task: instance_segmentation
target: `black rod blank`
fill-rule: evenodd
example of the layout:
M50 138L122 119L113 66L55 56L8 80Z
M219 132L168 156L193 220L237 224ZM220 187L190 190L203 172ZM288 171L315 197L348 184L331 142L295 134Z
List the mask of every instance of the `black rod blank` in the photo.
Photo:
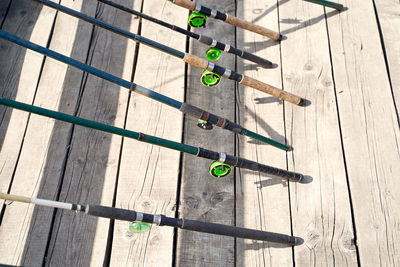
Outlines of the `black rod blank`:
M112 1L106 0L98 0L98 1L118 9L137 16L155 23L168 28L174 31L179 32L194 39L198 40L203 43L217 48L221 50L238 56L258 64L266 68L273 68L273 63L267 60L262 58L255 55L218 41L210 37L204 35L200 35L189 31L180 27L168 23L137 11L116 3Z
M138 212L130 210L98 205L84 205L68 203L57 201L26 197L22 196L6 194L0 192L0 199L27 203L31 203L37 205L65 209L78 212L84 212L89 215L93 216L132 222L136 221L159 225L160 226L169 226L187 230L226 236L248 239L267 241L291 245L299 245L303 243L302 238L282 234L245 228L226 225L179 218L174 218L163 215L156 215Z

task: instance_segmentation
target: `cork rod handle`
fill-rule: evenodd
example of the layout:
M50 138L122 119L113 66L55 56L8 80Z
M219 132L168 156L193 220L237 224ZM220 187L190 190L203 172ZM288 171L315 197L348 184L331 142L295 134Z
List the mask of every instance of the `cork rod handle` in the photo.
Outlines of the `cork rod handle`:
M185 0L172 0L173 3L179 6L183 7L192 11L195 9L195 5L196 5L195 1Z
M300 97L267 84L247 76L243 76L243 80L242 78L241 84L248 86L263 92L267 93L285 101L298 105L304 105L306 101Z
M227 15L227 19L224 21L226 22L237 27L251 31L255 33L257 33L272 39L275 40L280 40L282 36L278 33L271 30L255 24L245 21L234 16L229 14L225 14Z
M184 62L189 64L190 65L203 69L207 69L208 65L208 61L204 59L194 55L187 53L186 53L183 59Z

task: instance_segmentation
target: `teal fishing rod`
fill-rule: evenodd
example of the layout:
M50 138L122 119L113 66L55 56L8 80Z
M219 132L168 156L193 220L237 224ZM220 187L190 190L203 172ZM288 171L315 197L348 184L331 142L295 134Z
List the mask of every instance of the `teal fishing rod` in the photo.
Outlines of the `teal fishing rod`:
M242 135L250 137L286 151L291 150L291 147L285 145L246 129L239 125L226 119L205 111L190 104L178 101L143 87L132 82L127 81L120 78L68 57L51 50L10 34L4 31L0 30L0 38L2 38L32 50L70 65L101 78L140 94L177 109L183 113L196 118L199 119L198 126L204 129L210 129L214 125Z
M181 59L186 63L195 67L205 70L202 74L200 79L203 85L210 87L216 86L220 81L222 76L265 93L272 95L278 98L300 106L307 106L309 101L293 94L257 80L243 74L238 73L234 71L215 64L204 59L191 54L182 52L139 35L126 31L84 14L47 0L32 0L58 10L66 14L70 15L97 26L108 30L117 34L146 45Z
M339 11L343 10L343 5L338 3L330 2L332 1L320 0L303 0L305 1L320 5L328 7L333 8Z
M298 182L303 179L303 175L301 174L281 169L262 164L239 157L229 155L225 153L212 151L198 147L188 145L165 139L160 138L142 133L136 132L86 119L55 111L50 110L27 104L4 98L0 98L0 105L6 106L43 116L70 123L122 136L144 142L164 147L203 158L206 158L214 161L210 166L209 170L211 175L218 178L225 177L231 173L231 166L257 171L277 176L292 181Z

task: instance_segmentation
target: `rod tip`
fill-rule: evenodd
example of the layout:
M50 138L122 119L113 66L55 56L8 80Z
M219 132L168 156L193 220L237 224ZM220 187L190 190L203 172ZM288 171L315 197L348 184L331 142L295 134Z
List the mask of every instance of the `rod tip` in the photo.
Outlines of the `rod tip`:
M303 98L302 97L298 105L304 107L311 105L311 101Z

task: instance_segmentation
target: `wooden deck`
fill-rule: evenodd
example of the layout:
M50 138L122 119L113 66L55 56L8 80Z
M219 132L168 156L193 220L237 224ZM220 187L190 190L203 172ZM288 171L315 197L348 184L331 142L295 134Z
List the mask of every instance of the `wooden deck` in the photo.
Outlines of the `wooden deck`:
M279 66L274 69L264 69L226 53L217 63L308 99L312 105L299 108L227 79L215 88L204 88L198 79L202 71L187 66L180 60L28 0L0 0L0 25L1 29L178 100L187 102L236 122L249 129L293 146L294 150L288 153L220 129L205 131L198 128L195 120L183 116L179 111L6 41L0 39L0 96L184 143L233 154L270 165L303 173L312 178L312 182L304 184L284 182L280 179L245 170L237 170L227 179L214 179L208 173L209 161L155 146L0 106L0 192L85 204L98 204L283 233L303 237L305 244L293 248L266 242L258 242L153 226L148 234L130 234L126 222L95 218L82 214L17 203L9 205L0 202L0 264L23 266L325 266L400 266L400 136L398 111L400 107L400 4L398 0L339 0L347 9L341 12L299 0L200 0L200 4L230 13L282 33L286 37L281 43L209 18L206 29L194 30L268 59ZM137 33L172 47L204 57L205 46L184 36L92 0L58 0L61 4L98 18L122 29ZM113 0L119 3L183 27L187 25L188 11L165 0Z

